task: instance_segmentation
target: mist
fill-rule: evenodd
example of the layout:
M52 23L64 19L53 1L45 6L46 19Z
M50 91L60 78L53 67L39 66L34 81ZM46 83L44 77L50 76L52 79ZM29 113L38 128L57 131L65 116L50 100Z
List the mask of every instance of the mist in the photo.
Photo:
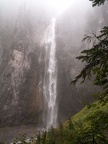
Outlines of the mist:
M35 12L40 10L42 12L44 10L45 10L50 13L52 13L52 16L56 16L61 14L65 11L71 6L73 10L74 9L78 10L82 12L84 11L87 11L88 8L91 8L91 4L90 2L85 0L81 0L80 2L77 0L78 1L72 0L74 1L67 0L69 1L65 1L61 2L63 1L45 0L39 0L41 1L35 0L15 0L17 1L11 0L0 0L0 11L1 11L3 16L8 19L13 17L17 17L19 11L21 7L25 8L35 13ZM44 13L43 14L44 16Z
M79 83L74 86L70 86L70 82L80 71L83 68L84 64L75 58L79 55L82 50L86 48L91 48L92 43L81 42L85 35L89 35L91 33L99 34L100 29L108 24L108 18L107 20L108 10L107 11L108 5L92 8L92 3L88 0L26 0L0 0L0 126L4 129L0 129L0 140L6 139L6 142L10 143L15 138L19 136L19 134L25 134L29 137L34 136L38 129L49 128L52 124L52 126L57 127L60 119L63 122L67 120L69 115L73 115L80 111L84 106L81 101L93 102L91 95L99 89L98 87L94 87L90 80L85 83L81 85Z

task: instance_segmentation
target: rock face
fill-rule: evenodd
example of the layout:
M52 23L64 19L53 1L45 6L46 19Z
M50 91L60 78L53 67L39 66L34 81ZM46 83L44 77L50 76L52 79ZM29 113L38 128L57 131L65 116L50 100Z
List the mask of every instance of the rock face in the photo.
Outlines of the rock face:
M11 22L12 23L9 23L10 21L5 22L4 18L2 18L2 22L7 23L4 25L3 23L0 27L0 82L0 90L1 88L0 95L0 126L14 125L25 124L29 124L33 123L37 124L42 123L42 119L43 101L43 93L41 89L42 88L41 83L41 77L43 76L44 70L44 61L41 62L42 59L40 58L43 54L44 57L44 49L40 46L40 42L42 38L43 34L49 23L51 16L45 8L43 8L43 15L41 15L40 6L36 6L39 8L35 10L34 9L32 10L28 9L25 5L22 5L19 10L16 19L10 18Z
M88 7L83 7L84 10L81 10L81 7L76 6L76 9L73 8L75 7L70 7L64 14L59 17L58 18L56 28L56 38L57 52L58 72L58 88L57 86L59 109L59 119L64 120L71 115L72 115L79 111L84 105L84 103L88 103L94 100L93 99L91 95L92 95L98 91L99 91L99 88L92 85L92 82L88 81L85 81L85 83L80 85L81 84L78 84L74 86L70 85L71 80L75 79L76 74L77 76L83 67L85 65L76 59L76 57L80 55L80 51L86 48L90 48L92 44L89 44L82 42L84 35L88 35L93 32L98 34L102 27L103 27L108 24L107 20L105 20L105 16L108 12L106 6L98 8L91 8L88 4ZM79 11L75 10L78 9L79 9Z
M29 6L24 4L14 13L8 14L8 19L6 19L6 14L0 11L0 60L0 126L10 126L26 124L43 124L42 119L44 108L43 82L45 71L45 47L40 45L42 39L45 31L50 23L50 19L55 15L53 10L49 12L46 6L42 6L41 2L32 9L28 7ZM81 50L87 46L81 43L84 33L85 29L96 27L100 28L104 22L104 16L108 12L103 9L96 10L87 17L83 11L84 15L80 15L75 9L71 8L62 15L57 19L56 26L56 46L57 67L57 102L59 110L59 118L65 120L70 114L72 115L81 109L83 105L82 102L85 101L91 101L90 95L95 91L93 87L89 81L82 85L70 86L69 84L72 79L78 74L83 65L75 59ZM98 13L97 11L102 11L103 16L97 15L97 21L94 21L92 23L88 17ZM76 17L72 15L76 13Z

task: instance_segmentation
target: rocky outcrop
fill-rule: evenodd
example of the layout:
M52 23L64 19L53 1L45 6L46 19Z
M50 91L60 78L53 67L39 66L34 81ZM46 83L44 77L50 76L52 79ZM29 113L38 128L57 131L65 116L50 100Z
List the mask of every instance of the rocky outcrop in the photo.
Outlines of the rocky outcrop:
M92 82L87 80L85 83L80 85L79 82L76 86L70 85L71 79L72 81L75 77L75 76L79 74L80 70L83 68L84 64L77 60L76 61L76 57L80 55L81 50L92 47L90 46L92 45L81 41L86 34L88 35L93 32L98 34L100 30L106 23L104 17L107 12L107 11L106 7L96 8L87 7L83 7L83 11L80 6L76 6L76 10L73 6L64 13L64 14L59 17L58 16L56 27L56 34L57 50L57 54L58 74L58 88L57 86L59 109L59 119L65 119L71 115L72 115L79 111L84 105L84 103L88 103L92 101L93 101L93 99L92 95L98 91L100 91L98 87L93 86ZM78 12L77 8L78 9L80 10Z
M45 71L45 48L41 44L44 33L48 26L52 17L56 15L52 9L48 10L47 7L42 5L41 1L37 5L33 5L32 8L25 4L21 5L19 9L17 14L8 14L9 19L6 19L6 15L2 15L0 10L0 66L0 126L10 126L26 124L43 124L42 120L43 112L45 108L43 93L43 82ZM69 8L64 14L57 18L56 27L56 47L57 67L57 99L59 114L58 114L60 119L66 119L70 114L72 115L81 109L83 106L82 102L88 102L92 101L91 94L94 93L95 89L89 81L82 85L70 86L70 81L78 74L80 70L84 65L78 61L74 58L79 55L80 51L87 46L81 42L85 31L89 28L100 28L103 24L101 23L108 23L104 21L104 16L107 15L107 10L101 9L93 11L90 14L86 15L87 11L82 13L78 12L77 9ZM90 21L89 17L91 17L98 13L97 11L102 11L102 16L98 15L93 21Z
M35 123L36 124L42 123L42 113L44 104L43 99L43 93L41 89L42 88L41 79L43 75L44 69L44 62L40 62L40 56L42 56L44 52L40 46L40 42L42 38L43 34L49 23L50 18L51 16L47 13L46 9L44 10L43 8L44 14L45 15L41 16L41 11L39 11L40 7L38 7L35 11L38 11L38 15L37 12L34 16L34 8L33 10L27 9L25 6L21 6L19 10L18 15L16 19L16 23L12 18L9 19L13 20L11 24L7 21L6 26L3 28L1 25L0 30L1 31L0 36L0 87L1 91L0 92L0 126L10 126ZM4 21L4 19L1 20Z

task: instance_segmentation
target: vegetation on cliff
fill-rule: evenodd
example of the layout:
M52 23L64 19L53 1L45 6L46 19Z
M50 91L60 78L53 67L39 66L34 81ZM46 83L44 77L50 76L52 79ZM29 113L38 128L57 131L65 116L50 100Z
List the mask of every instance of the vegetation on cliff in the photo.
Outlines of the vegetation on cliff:
M108 144L108 134L107 136L108 130L108 103L102 103L97 102L89 106L87 106L81 111L67 121L62 125L61 122L58 129L54 129L53 127L47 132L45 132L42 136L38 135L38 140L37 138L36 144Z
M52 126L48 131L43 132L42 134L39 132L36 139L32 138L28 141L27 142L25 137L22 137L21 142L19 143L24 144L28 144L26 143L33 144L108 144L108 103L101 102L101 104L98 100L98 102L94 103L91 105L87 106L84 108L78 113L64 123L65 124L60 123L58 128L54 129ZM17 144L17 140L16 142L15 140L13 144Z
M100 93L96 95L96 98L99 100L104 100L104 98L108 96L108 26L105 26L100 32L100 33L97 37L97 35L93 33L92 35L87 36L82 40L89 40L89 42L92 42L92 47L84 50L82 51L80 56L77 57L77 59L83 61L81 62L85 62L85 66L82 70L78 76L76 76L75 80L72 81L71 84L76 84L76 83L79 79L83 80L80 82L83 83L86 79L90 79L92 76L93 82L93 84L96 85L101 86L103 89ZM104 4L105 0L91 0L89 1L93 1L93 6ZM107 100L106 98L105 100Z
M72 83L76 83L80 78L84 79L81 81L84 82L86 78L90 78L94 73L94 81L93 81L95 85L98 85L103 87L103 91L99 94L95 95L98 101L92 104L89 104L78 113L71 118L63 124L60 121L59 127L55 129L52 127L47 131L45 131L41 133L39 132L36 137L36 139L32 138L28 141L27 142L25 137L22 138L20 142L22 144L28 144L26 143L33 144L108 144L108 27L106 26L100 31L100 35L96 36L94 33L93 36L95 37L95 41L93 41L93 47L90 49L84 50L81 53L83 54L77 58L82 61L87 63L84 68L81 72L75 79ZM105 0L89 0L93 2L93 6L104 4ZM87 39L91 40L92 36L88 36L83 39ZM17 140L12 143L14 144L18 144Z

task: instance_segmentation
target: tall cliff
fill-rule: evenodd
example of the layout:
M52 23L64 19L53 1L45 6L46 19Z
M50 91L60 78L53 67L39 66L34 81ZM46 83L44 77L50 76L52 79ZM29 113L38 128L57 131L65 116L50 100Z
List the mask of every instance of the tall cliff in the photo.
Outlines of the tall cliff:
M11 11L1 9L0 14L0 78L0 126L9 126L27 124L31 124L35 123L37 124L42 123L45 106L43 90L43 82L45 71L45 45L43 46L41 45L41 41L48 26L52 17L57 15L52 8L48 9L46 5L42 5L41 0L37 5L31 4L22 3L17 9L10 7ZM66 12L57 18L56 27L56 47L57 69L57 94L58 114L60 119L66 119L70 114L72 115L81 109L83 106L82 102L87 101L89 102L93 99L89 96L95 91L95 89L88 80L84 85L69 86L70 82L80 70L83 66L83 64L77 61L75 58L80 52L84 47L85 49L87 45L81 42L81 41L86 30L98 27L97 32L106 22L104 20L105 15L107 15L107 8L95 9L94 11L88 7L81 13L71 7ZM92 22L89 17L94 17Z
M1 22L2 22L0 26L0 90L1 88L0 95L0 126L35 123L38 124L42 121L43 99L43 93L41 89L41 77L43 76L44 70L44 62L40 62L40 57L45 54L44 53L44 49L40 46L40 42L43 36L43 34L48 25L52 15L53 14L49 13L45 6L43 8L40 2L38 5L37 4L33 10L24 3L22 3L19 7L14 15L13 16L14 11L12 11L13 13L5 13L8 11L1 11L0 16ZM8 19L6 17L7 15ZM42 13L43 10L43 15Z
M57 51L58 71L58 90L57 88L58 93L59 113L59 115L58 113L60 119L65 119L71 115L72 115L79 111L84 105L84 103L88 103L92 101L93 101L93 99L92 95L98 91L99 91L99 88L95 86L91 83L92 82L87 80L82 84L78 83L76 86L70 85L71 80L74 80L75 76L77 76L81 70L83 68L84 64L77 60L76 57L79 56L81 51L86 48L90 48L92 45L92 43L89 43L82 41L85 35L89 35L93 33L98 34L102 27L106 25L108 25L108 21L106 19L106 15L108 14L108 10L107 9L108 5L103 6L94 8L90 6L88 1L88 4L86 5L81 6L80 4L71 6L68 10L57 19L56 32Z

